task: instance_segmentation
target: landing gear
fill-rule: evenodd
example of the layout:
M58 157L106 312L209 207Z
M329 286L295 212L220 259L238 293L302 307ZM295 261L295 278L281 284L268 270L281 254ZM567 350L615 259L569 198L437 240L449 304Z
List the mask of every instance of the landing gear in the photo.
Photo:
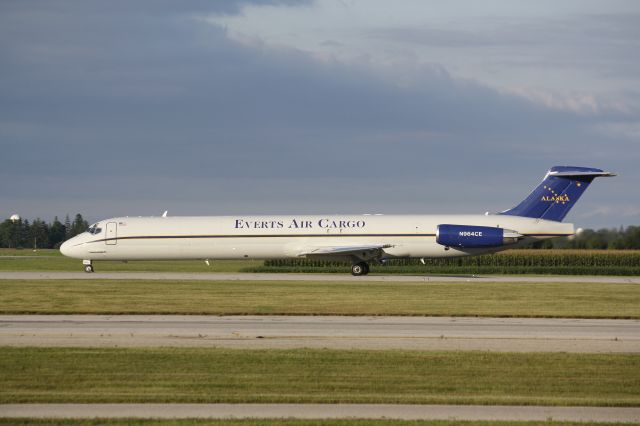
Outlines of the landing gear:
M356 276L360 276L367 275L369 272L369 267L368 263L364 262L359 262L352 265L351 270L352 275Z
M91 260L83 260L83 263L85 272L90 273L94 272L94 271Z

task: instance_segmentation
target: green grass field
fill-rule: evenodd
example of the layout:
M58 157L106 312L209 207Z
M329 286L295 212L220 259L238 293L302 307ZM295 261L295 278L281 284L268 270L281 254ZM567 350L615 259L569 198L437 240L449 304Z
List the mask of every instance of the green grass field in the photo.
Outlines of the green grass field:
M182 402L205 403L225 402L340 403L385 403L590 406L640 406L640 357L633 354L574 354L552 353L532 354L468 352L293 350L243 350L180 348L109 349L85 348L18 348L4 347L0 352L0 403L53 402Z
M178 272L241 272L248 268L256 268L263 265L264 261L248 260L232 261L212 261L208 267L203 261L134 261L125 263L113 261L95 262L96 271L131 271ZM24 249L0 249L0 271L83 271L82 261L65 257L57 250L44 249L35 251Z
M385 265L371 265L372 274L541 274L572 275L640 275L640 250L510 250L499 254L449 259L427 259L427 265L422 265L417 259L388 261ZM112 261L95 262L96 271L145 271L168 272L283 272L350 273L349 264L337 262L313 261L302 259L281 259L266 261L251 260L213 261L209 267L202 261L133 261L128 263ZM82 271L81 261L62 256L58 250L54 250L0 249L0 271Z
M640 286L636 284L577 283L392 282L231 281L106 280L0 280L0 314L38 313L54 314L73 313L120 314L154 313L161 314L215 314L382 315L445 315L468 316L521 317L630 318L640 318Z
M40 426L145 426L183 426L187 425L210 426L459 426L549 426L553 425L564 426L587 426L591 423L556 422L552 421L536 422L459 421L455 420L447 421L410 421L386 419L379 420L365 419L322 419L314 420L292 419L249 419L245 420L235 419L214 420L204 419L172 419L168 420L152 419L24 419L8 419L0 418L0 425L25 426L29 425ZM597 423L598 426L612 426L618 425L622 423Z
M485 422L477 421L410 421L386 419L379 420L365 419L322 419L314 420L292 419L249 419L245 420L233 419L216 420L202 419L172 419L168 420L152 419L24 419L0 418L0 425L25 426L29 425L38 426L132 426L183 426L187 425L210 426L459 426L549 426L553 425L564 426L587 426L591 423L556 422L552 421L538 422L505 422L489 421ZM620 423L597 423L598 426L611 426L620 425Z

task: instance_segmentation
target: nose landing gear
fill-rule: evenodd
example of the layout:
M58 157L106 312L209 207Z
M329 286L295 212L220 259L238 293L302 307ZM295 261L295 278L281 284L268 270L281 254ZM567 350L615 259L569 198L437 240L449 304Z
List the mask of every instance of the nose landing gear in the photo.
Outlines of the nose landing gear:
M90 273L94 272L94 271L91 260L83 260L83 263L85 272Z
M354 263L351 268L351 272L353 276L360 276L367 275L369 272L369 267L368 263L364 262L357 262L359 263Z

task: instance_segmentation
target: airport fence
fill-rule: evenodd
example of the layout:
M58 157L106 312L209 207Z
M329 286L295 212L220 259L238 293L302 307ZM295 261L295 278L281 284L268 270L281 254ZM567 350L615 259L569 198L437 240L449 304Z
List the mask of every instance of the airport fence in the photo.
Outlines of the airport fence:
M416 273L445 274L528 274L583 275L640 275L640 251L632 250L513 250L495 254L470 257L425 259L425 265L417 259L402 259L390 260L381 265L371 264L371 273L383 273L412 274ZM251 268L251 272L323 272L332 273L349 271L351 264L344 262L300 259L266 260L263 266Z

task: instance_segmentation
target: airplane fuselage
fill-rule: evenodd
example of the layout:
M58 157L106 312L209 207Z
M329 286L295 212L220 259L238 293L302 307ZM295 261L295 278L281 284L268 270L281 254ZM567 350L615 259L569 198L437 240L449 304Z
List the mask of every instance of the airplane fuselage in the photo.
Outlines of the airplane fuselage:
M412 258L453 257L495 252L537 240L574 234L573 224L525 217L501 215L327 215L269 216L166 217L121 217L104 220L95 224L94 230L101 229L98 233L85 232L66 242L61 250L67 256L85 260L160 260L183 259L249 259L314 258L314 248L332 247L385 246L379 260L391 258ZM448 247L436 242L436 235L440 224L456 224L466 226L484 226L516 231L521 236L517 244L480 248ZM353 258L354 253L330 253L318 251L318 258L345 260ZM363 252L363 256L355 256L367 260L370 255Z
M568 166L553 166L539 185L521 202L513 208L496 214L474 215L301 215L182 217L159 217L123 217L104 220L91 226L88 231L65 242L60 249L64 255L82 259L87 272L93 272L92 260L247 259L313 258L328 260L350 261L352 275L367 275L370 263L396 258L425 258L465 256L496 252L538 240L575 234L573 224L561 222L595 177L616 175L596 168Z

